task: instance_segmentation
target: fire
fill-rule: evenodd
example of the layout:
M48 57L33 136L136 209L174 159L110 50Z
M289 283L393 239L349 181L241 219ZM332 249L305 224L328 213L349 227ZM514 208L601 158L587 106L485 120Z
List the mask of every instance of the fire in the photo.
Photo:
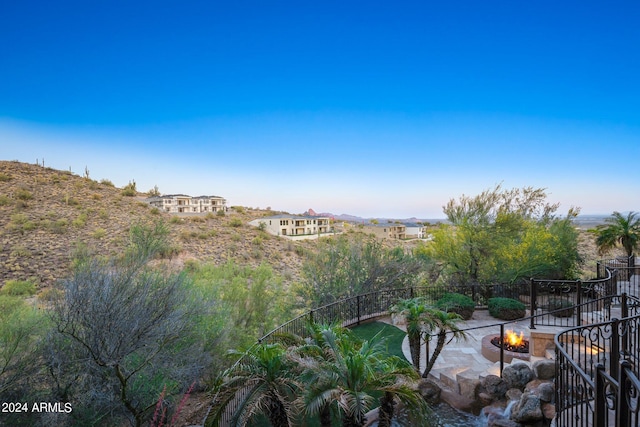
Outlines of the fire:
M524 341L524 333L520 331L520 334L518 334L512 330L507 330L505 334L505 342L509 344L510 346L514 347L518 347L522 345Z

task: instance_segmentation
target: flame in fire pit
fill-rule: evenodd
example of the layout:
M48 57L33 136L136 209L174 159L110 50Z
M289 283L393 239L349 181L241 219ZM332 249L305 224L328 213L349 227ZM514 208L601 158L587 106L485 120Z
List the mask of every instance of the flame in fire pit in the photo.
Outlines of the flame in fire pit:
M524 336L523 332L520 332L520 334L518 334L512 330L506 330L504 339L506 343L512 347L519 347L523 345L524 341Z

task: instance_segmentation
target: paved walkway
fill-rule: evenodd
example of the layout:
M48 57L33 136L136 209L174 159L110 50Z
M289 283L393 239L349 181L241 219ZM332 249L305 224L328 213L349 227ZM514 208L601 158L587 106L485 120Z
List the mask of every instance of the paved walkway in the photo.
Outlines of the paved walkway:
M485 377L490 374L499 375L499 362L491 362L482 355L482 338L487 335L500 335L500 326L487 326L502 322L490 316L487 310L476 310L471 320L459 322L460 329L478 328L467 332L467 340L454 340L445 345L429 375L431 379L437 380L454 391L459 392L458 385L460 378L476 379ZM529 321L511 323L505 329L513 329L517 332L522 331L526 339L530 337ZM411 361L408 339L406 336L402 344L404 356ZM393 324L391 318L383 318L381 321ZM406 331L405 324L395 324L399 328ZM543 358L531 356L530 363ZM425 369L425 361L421 360L420 371ZM433 351L436 341L432 341L430 350ZM425 350L423 343L422 357L424 360ZM524 361L514 359L514 363Z

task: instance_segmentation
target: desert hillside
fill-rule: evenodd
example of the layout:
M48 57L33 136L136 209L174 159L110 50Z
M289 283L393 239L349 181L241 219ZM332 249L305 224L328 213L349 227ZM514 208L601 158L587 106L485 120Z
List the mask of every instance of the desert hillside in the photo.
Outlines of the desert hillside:
M31 164L0 160L0 287L8 280L35 280L40 287L46 287L69 273L71 256L78 245L86 245L100 255L117 255L126 246L130 224L135 222L163 219L170 227L174 249L172 262L180 264L191 259L219 264L231 259L242 265L269 264L288 281L296 280L299 274L302 253L305 247L311 247L313 242L293 242L268 235L247 224L251 220L275 212L236 207L231 209L223 216L213 215L183 218L174 217L154 209L144 202L145 194L126 196L123 189L115 188L107 178L96 180L71 173Z

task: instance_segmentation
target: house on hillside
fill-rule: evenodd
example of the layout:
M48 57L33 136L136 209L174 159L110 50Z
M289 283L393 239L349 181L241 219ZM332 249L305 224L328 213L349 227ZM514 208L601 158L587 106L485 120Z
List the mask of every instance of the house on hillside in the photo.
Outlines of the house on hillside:
M375 224L363 224L363 231L367 233L374 234L376 237L392 239L402 240L407 238L406 229L406 225L399 223L387 223Z
M414 238L421 239L425 239L427 236L426 227L421 223L405 223L406 231L406 238L410 239Z
M250 221L250 224L257 227L262 227L271 234L279 236L295 237L296 236L306 236L313 237L332 232L329 217L300 215L281 214L262 218Z
M186 195L178 194L176 195L166 195L150 197L146 199L149 204L164 212L175 213L214 213L227 210L226 201L223 197L215 196L200 196L194 197Z

